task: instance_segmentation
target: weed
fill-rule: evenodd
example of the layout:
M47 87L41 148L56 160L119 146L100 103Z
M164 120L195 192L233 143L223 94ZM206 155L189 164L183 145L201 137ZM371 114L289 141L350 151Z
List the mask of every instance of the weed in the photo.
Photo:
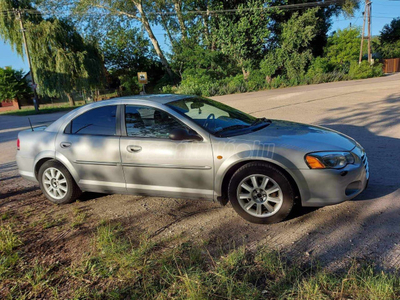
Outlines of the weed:
M6 220L10 218L11 216L12 215L8 212L3 213L0 217L0 220Z
M78 208L74 208L73 211L73 220L71 224L71 227L74 228L81 226L84 223L88 216L87 213L86 213L82 211Z
M0 228L0 253L7 255L12 253L12 250L17 247L21 245L22 243L16 234L14 234L10 225L1 225Z

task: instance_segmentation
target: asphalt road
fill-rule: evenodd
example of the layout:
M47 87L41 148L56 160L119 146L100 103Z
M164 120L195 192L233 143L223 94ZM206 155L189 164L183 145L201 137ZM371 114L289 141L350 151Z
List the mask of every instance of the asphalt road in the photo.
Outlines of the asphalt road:
M368 154L371 172L369 189L353 200L337 205L313 210L307 209L299 210L286 221L278 224L263 226L250 224L239 218L231 207L220 208L217 204L201 201L152 198L116 195L90 197L87 201L72 204L80 207L84 207L99 219L105 218L129 220L135 229L154 233L158 236L181 235L196 241L209 239L226 243L245 244L251 248L262 244L281 251L304 261L317 260L330 269L340 269L355 258L364 259L386 269L400 268L400 201L399 197L400 175L400 74L380 78L306 86L216 97L215 99L259 117L263 116L274 119L281 119L321 125L338 130L353 137L363 145ZM29 189L32 185L18 176L15 164L15 141L18 131L29 126L26 117L0 116L0 191L11 195ZM33 124L41 124L51 122L64 113L31 116ZM0 193L0 202L5 200Z

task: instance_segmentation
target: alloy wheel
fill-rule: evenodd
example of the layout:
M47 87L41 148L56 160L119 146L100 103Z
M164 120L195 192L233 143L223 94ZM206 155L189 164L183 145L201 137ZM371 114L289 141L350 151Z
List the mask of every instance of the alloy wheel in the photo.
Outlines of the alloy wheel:
M243 179L238 186L237 191L237 198L240 205L248 214L257 217L268 217L273 215L279 211L283 203L283 195L282 190L278 184L271 178L265 175L259 174L253 174Z
M46 191L52 198L57 199L62 199L66 194L68 190L68 186L67 181L63 173L59 170L53 167L50 167L45 170L43 174L42 181L43 179L43 185Z

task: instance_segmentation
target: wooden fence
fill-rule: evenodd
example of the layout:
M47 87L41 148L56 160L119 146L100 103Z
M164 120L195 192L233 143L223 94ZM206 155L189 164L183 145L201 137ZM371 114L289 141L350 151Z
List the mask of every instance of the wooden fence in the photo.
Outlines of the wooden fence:
M391 59L384 59L383 64L383 69L384 73L391 73L400 72L400 58L395 58Z

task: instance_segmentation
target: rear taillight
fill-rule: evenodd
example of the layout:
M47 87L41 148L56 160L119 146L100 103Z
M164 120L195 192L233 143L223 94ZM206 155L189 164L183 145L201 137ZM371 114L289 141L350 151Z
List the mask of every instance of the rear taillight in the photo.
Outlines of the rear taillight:
M17 150L20 150L20 141L21 140L17 139Z

